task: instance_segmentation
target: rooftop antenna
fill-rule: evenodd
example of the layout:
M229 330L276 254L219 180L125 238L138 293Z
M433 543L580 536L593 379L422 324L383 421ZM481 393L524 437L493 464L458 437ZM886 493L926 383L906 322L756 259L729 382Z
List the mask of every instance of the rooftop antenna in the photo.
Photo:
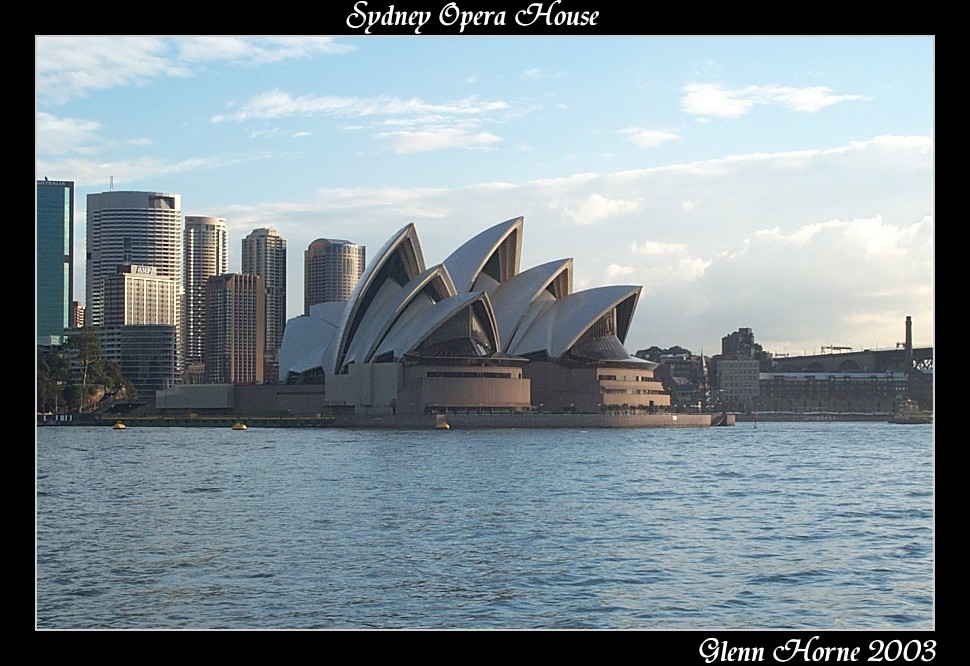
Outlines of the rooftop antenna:
M110 176L109 177L109 191L113 191L113 175L112 175Z

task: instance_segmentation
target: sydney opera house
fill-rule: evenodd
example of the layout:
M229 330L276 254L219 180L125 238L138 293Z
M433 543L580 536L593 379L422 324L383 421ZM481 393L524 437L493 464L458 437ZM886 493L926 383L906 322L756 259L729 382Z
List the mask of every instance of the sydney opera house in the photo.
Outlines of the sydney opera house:
M287 322L280 354L280 377L288 384L323 384L327 408L339 414L405 414L553 412L600 413L650 413L667 411L671 400L652 373L657 364L631 356L624 345L642 286L608 286L573 292L573 259L557 260L520 271L523 220L520 216L487 229L460 246L441 263L427 268L414 224L408 224L388 239L364 271L348 301L320 303Z

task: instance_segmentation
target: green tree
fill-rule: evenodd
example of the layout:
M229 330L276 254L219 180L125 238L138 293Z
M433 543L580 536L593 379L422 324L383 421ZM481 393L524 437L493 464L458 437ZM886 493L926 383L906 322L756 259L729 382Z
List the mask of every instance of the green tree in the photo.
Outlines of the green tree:
M129 379L125 378L118 363L102 358L101 342L95 334L89 332L76 334L61 351L37 353L37 411L44 412L80 411L91 401L90 397L94 392L93 385L102 385L109 391L114 391L115 397L137 401L137 392ZM82 384L72 383L71 368L71 356L76 357L83 369Z
M39 411L57 413L65 403L63 395L64 387L68 384L70 377L70 369L69 362L62 354L45 352L38 355L37 364L37 406Z
M86 398L88 392L87 390L88 372L90 364L101 357L102 353L102 348L100 339L95 333L82 330L82 331L69 337L67 344L68 348L76 351L78 360L82 368L82 379L81 390L82 402L79 404L78 411L83 410L83 398Z
M83 402L84 392L81 385L75 384L71 384L65 387L64 394L65 405L68 411L72 411L75 410L80 411Z

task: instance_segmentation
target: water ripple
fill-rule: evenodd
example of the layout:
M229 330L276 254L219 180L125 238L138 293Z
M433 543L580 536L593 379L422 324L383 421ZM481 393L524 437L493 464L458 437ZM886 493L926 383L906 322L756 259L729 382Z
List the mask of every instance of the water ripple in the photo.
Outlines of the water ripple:
M883 427L868 423L764 424L731 428L611 431L450 431L445 447L438 432L253 429L243 442L226 429L142 428L139 438L107 438L104 428L38 428L36 488L36 627L43 629L236 629L263 628L331 629L500 628L527 629L934 629L934 491L932 430Z

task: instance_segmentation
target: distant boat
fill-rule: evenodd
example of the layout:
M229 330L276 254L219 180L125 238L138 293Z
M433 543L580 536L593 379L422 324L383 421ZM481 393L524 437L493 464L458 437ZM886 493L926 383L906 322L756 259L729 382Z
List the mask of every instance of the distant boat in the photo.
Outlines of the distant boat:
M444 415L438 415L436 421L435 429L440 430L450 430L450 425L447 421Z
M113 429L118 430L122 430L126 429L126 425L121 421L117 421L113 426Z
M911 399L907 399L901 403L890 417L888 422L898 424L928 424L933 422L933 412L923 410L915 403Z
M246 424L241 421L237 421L232 425L232 429L235 430L247 430L248 428Z

